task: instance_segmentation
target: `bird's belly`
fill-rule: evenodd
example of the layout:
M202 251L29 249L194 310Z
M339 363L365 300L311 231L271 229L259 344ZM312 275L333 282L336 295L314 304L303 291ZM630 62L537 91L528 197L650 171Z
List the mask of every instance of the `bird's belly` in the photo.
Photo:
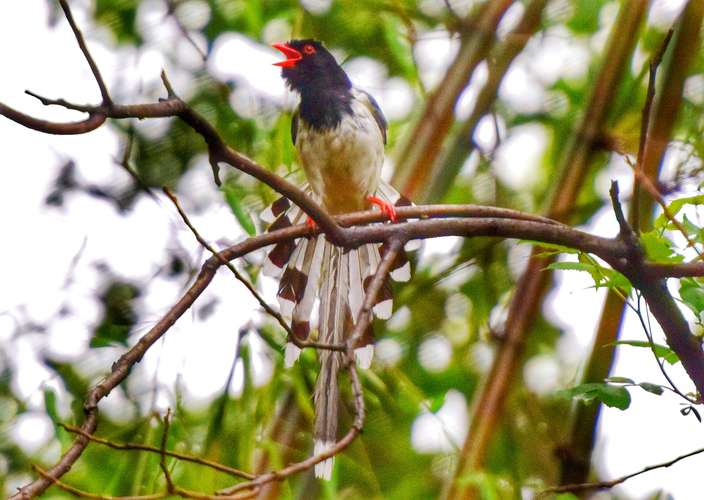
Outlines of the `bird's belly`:
M313 191L317 194L327 211L332 214L347 213L367 209L369 204L365 197L375 192L378 185L380 172L383 161L383 142L378 131L357 122L343 120L339 126L329 131L308 130L299 135L297 145L302 164Z

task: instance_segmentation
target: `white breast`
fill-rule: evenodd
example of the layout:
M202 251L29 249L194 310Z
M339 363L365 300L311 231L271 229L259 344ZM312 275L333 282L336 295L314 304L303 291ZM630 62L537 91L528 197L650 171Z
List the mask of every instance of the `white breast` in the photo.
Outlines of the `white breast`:
M369 109L362 103L355 99L351 102L352 114L345 115L336 128L322 131L310 128L303 120L299 121L296 145L301 161L311 187L331 213L342 213L364 209L368 206L366 196L374 192L378 185L381 168L383 164L383 138L380 130Z

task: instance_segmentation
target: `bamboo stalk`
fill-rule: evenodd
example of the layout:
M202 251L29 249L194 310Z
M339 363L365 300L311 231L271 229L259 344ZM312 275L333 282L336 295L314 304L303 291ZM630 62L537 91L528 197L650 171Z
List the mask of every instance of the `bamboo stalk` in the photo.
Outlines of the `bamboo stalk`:
M514 0L489 0L484 4L476 17L476 22L468 23L476 26L463 37L458 54L440 83L428 98L423 111L396 160L397 168L392 181L406 196L418 202L423 201L423 194L429 182L433 164L440 153L444 141L454 121L454 108L461 94L469 82L476 68L489 52L494 42L494 33L503 15Z
M489 374L474 401L475 410L467 437L459 457L454 480L445 498L476 498L479 492L460 478L483 467L489 446L498 426L509 389L514 380L526 337L537 316L542 300L552 274L545 270L551 259L540 256L540 249L534 249L525 272L518 282L509 311L502 342ZM569 219L590 164L594 144L606 121L609 104L615 94L624 69L635 45L639 29L647 4L646 0L624 0L611 33L605 56L580 123L567 148L558 169L559 181L555 184L547 214L562 221Z

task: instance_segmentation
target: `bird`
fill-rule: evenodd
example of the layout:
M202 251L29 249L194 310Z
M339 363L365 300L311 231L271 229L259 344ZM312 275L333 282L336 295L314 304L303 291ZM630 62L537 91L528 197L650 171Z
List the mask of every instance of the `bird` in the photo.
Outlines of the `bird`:
M378 207L391 222L397 222L396 207L412 204L381 178L388 127L383 112L371 94L354 86L342 67L319 40L299 39L271 45L287 58L276 63L287 86L301 98L292 118L291 138L307 180L304 190L330 214L335 215ZM335 246L322 235L279 243L268 253L263 273L280 278L277 296L282 314L291 319L292 334L304 341L310 336L314 303L318 302L318 341L327 344L342 344L350 335L362 306L365 291L387 249L384 244L367 244L355 249L343 249ZM338 375L344 361L342 352L320 349L318 354L320 367L314 390L314 455L328 451L337 441L338 414L340 393ZM263 220L270 222L269 231L304 222L315 228L311 219L283 196L276 200L262 215ZM373 356L373 332L370 325L354 351L358 367L369 368ZM388 279L377 298L372 312L379 318L388 319L392 312L391 288ZM396 281L409 281L411 264L403 251L394 261L390 277ZM315 477L330 479L334 460L329 458L315 465ZM284 356L286 366L292 366L301 350L288 340Z

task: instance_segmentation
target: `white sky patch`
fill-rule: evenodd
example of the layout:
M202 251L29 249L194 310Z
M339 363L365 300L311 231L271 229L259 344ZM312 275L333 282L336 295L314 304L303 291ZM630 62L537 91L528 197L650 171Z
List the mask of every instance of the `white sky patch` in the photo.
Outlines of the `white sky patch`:
M684 93L685 98L691 101L696 104L701 105L704 103L704 76L700 74L688 78L685 82Z
M265 24L262 34L262 39L269 45L279 42L284 42L290 38L292 30L290 25L286 20L279 18L275 18Z
M686 4L686 0L656 0L652 2L648 12L647 23L664 31L669 29Z
M418 355L419 361L425 370L435 373L444 371L448 366L452 358L452 346L446 338L440 335L432 335L420 345Z
M415 450L420 453L428 453L451 452L461 447L466 435L469 419L466 399L459 391L451 390L446 393L444 404L435 414L424 410L414 421L411 432L411 441Z
M422 81L426 88L431 89L438 83L455 57L459 49L460 43L457 38L451 38L449 33L445 31L432 31L422 35L414 47L416 61L419 67L419 74Z
M515 29L518 24L521 20L525 11L525 5L519 2L515 2L509 7L504 14L498 26L496 31L499 38L504 39L508 33Z
M514 190L529 189L537 180L538 169L547 145L548 136L544 126L536 124L528 124L512 128L497 150L493 169L499 179L505 184Z
M283 103L286 92L284 83L280 76L281 69L272 64L282 59L280 52L262 45L239 33L224 33L215 40L208 62L208 69L215 79L226 81L233 80L248 85L264 96L278 103Z
M499 88L499 97L518 113L534 113L540 111L543 107L546 95L544 87L534 76L530 68L520 60L515 60L506 74Z
M38 452L49 440L53 436L54 430L50 419L46 414L39 412L25 412L19 416L15 424L10 432L11 437L16 441L22 450L30 456Z
M489 152L496 148L500 140L506 133L506 128L505 123L502 117L498 115L486 114L479 120L473 136L474 140L483 152ZM497 131L498 130L499 135L497 138Z
M332 0L300 0L301 5L308 11L312 14L317 15L321 15L328 11L332 4Z
M546 29L544 36L534 37L529 41L524 51L516 60L528 66L534 78L538 78L546 88L561 78L574 79L582 78L586 73L591 56L585 40L581 38L576 38L563 26L556 26Z
M380 92L375 92L374 95L386 117L388 121L404 119L410 113L415 101L415 95L411 87L406 80L399 77L393 77L386 80Z
M487 80L488 74L488 70L486 62L482 61L475 69L469 84L462 92L456 103L454 111L457 121L466 120L470 115L475 107L478 96L481 90L484 86Z
M382 339L375 344L374 361L384 367L391 367L397 364L401 359L403 352L401 345L395 339Z
M561 369L557 360L553 354L541 354L532 357L527 360L523 368L523 377L526 387L531 391L540 396L545 396L553 392L561 386Z
M211 12L208 3L202 0L191 0L177 4L175 11L177 17L184 27L190 30L199 30L205 27L210 20Z

